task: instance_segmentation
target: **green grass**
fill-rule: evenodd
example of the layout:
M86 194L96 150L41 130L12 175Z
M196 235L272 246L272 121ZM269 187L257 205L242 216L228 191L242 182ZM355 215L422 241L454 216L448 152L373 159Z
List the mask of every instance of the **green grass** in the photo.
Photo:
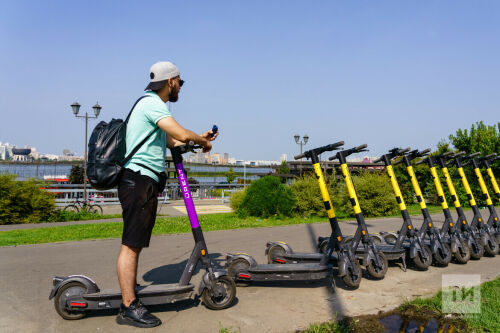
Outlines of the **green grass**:
M354 328L350 326L346 326L345 324L341 322L329 321L330 322L322 323L315 323L310 325L309 328L304 331L300 332L303 333L345 333L354 332Z
M494 280L481 284L481 312L477 314L464 314L463 319L474 332L500 332L500 316L499 312L500 306L500 276ZM441 307L442 293L441 291L432 297L424 299L418 298L412 301L404 303L401 307L401 310L410 305L416 306L418 308L426 308L438 313L441 313Z
M12 246L33 244L83 240L117 238L121 237L122 229L122 222L97 223L29 229L12 230L0 232L0 246ZM266 219L254 217L240 218L232 213L218 214L200 215L199 219L204 231L267 227L322 222L326 221L327 217L308 217L270 218ZM181 217L173 217L157 218L155 226L153 230L153 235L184 233L190 232L190 225L187 216ZM353 219L339 214L339 220ZM119 217L122 215L108 215L105 217ZM414 210L419 214L420 210Z
M0 246L8 246L33 244L96 239L119 238L122 232L122 222L110 222L108 223L100 223L60 226L44 228L13 230L0 232ZM289 218L276 218L264 219L253 217L243 218L239 218L233 213L201 215L199 219L204 231L265 227L320 222L324 222L325 218L318 217L304 218L295 217ZM153 235L171 234L178 233L187 233L191 230L188 218L184 216L180 217L158 218L153 231Z

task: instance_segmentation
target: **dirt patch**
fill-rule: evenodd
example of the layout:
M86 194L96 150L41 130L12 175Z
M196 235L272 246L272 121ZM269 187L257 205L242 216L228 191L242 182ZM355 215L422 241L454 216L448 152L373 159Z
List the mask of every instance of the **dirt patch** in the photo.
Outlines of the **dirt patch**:
M346 317L336 323L323 324L320 330L308 330L299 332L317 332L321 331L328 332L345 332L368 333L397 332L440 332L444 333L449 332L465 332L469 331L466 322L458 317L443 314L424 307L417 307L412 305L408 305L388 312L380 312L375 315L364 315L353 317Z
M344 318L344 323L353 328L355 332L363 333L394 332L413 332L417 329L425 329L431 332L434 331L446 332L450 331L467 331L467 324L461 318L450 316L445 316L441 313L422 307L417 307L412 305L408 305L401 309L397 309L389 312L381 312L376 315L371 315L359 316L351 318Z

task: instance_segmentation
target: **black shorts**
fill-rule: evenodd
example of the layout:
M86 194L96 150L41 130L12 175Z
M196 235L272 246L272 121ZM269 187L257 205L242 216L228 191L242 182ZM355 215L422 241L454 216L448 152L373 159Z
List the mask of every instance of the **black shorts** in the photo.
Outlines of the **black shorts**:
M122 244L130 247L137 248L148 247L155 222L158 202L158 183L153 179L147 176L141 175L140 172L135 172L129 169L125 169L122 175L118 188L118 195L122 207L123 213L122 212L124 222L122 240Z

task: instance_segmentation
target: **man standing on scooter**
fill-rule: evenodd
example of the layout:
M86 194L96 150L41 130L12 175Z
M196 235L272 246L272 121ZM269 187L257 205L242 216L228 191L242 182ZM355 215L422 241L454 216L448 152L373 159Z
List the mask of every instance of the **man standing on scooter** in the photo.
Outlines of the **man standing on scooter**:
M135 107L128 121L126 135L127 156L134 148L149 135L147 140L126 164L118 189L119 200L122 206L124 223L121 248L117 262L117 273L122 295L122 303L116 320L118 324L140 327L153 327L161 324L161 320L150 313L136 297L135 292L139 254L144 247L148 247L155 222L159 189L163 191L164 184L166 148L192 141L203 147L203 152L209 152L212 147L210 142L216 138L217 134L211 136L211 130L199 135L180 126L172 116L166 104L168 102L176 102L181 88L184 82L180 77L180 73L177 67L171 62L157 62L150 69L150 82L146 89L145 97L140 100Z

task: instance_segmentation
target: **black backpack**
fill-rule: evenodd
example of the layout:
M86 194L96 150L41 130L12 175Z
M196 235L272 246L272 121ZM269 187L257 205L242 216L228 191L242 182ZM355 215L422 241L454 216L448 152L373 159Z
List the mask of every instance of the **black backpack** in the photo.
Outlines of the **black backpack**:
M113 119L108 123L101 121L94 129L91 135L88 145L88 159L86 169L88 180L92 187L99 190L107 190L116 187L119 182L123 167L158 128L154 130L136 146L130 154L125 157L126 151L126 131L129 118L132 112L139 101L146 96L142 96L134 104L125 121L121 119Z

